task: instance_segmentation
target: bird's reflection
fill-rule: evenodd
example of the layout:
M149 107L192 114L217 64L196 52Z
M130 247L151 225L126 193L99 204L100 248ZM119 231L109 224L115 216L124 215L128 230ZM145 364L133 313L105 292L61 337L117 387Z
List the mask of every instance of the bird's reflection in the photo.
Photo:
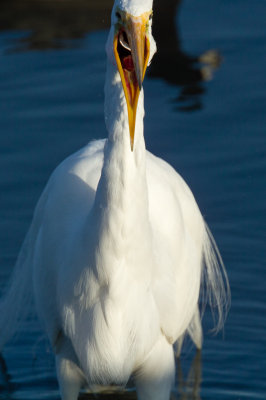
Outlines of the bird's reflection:
M185 378L182 368L182 364L180 358L177 359L177 382L178 396L173 398L173 400L200 400L200 391L202 378L201 365L201 351L197 350L194 358L191 364L187 377Z
M59 0L50 1L44 0L30 0L26 1L16 0L2 0L0 18L0 30L11 30L27 32L24 38L14 45L16 50L23 50L61 48L78 45L81 38L91 31L107 29L110 23L110 16L113 0L68 0L67 2ZM202 105L201 97L205 90L201 82L212 79L213 72L220 64L221 58L218 52L214 50L208 50L202 55L188 55L182 48L180 37L176 24L176 17L179 11L182 0L154 0L153 33L157 43L158 51L150 68L149 76L164 79L172 85L181 86L181 93L179 89L175 101L176 107L183 111L190 111L200 109Z

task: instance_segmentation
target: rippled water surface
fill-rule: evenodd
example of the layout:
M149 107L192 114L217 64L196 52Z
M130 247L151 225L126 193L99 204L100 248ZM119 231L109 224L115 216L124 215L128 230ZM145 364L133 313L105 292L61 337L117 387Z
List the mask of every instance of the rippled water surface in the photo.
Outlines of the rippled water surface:
M147 148L173 165L191 186L202 212L213 232L224 259L232 289L232 304L223 334L205 336L201 363L197 354L193 364L194 350L186 351L182 358L183 379L180 370L178 376L179 385L175 393L177 399L266 399L266 393L266 264L266 140L265 136L266 120L266 34L265 25L266 3L260 0L200 0L184 0L175 10L169 1L169 9L165 10L167 2L157 0L159 12L154 17L158 23L157 41L161 50L145 82L145 133ZM54 47L49 35L31 34L42 26L46 14L30 14L31 8L16 13L16 0L1 17L0 46L1 57L0 70L0 291L4 289L31 219L35 204L50 174L59 162L92 139L106 137L103 119L103 84L105 76L105 56L104 49L107 33L108 20L101 20L101 12L109 13L110 2L106 1L95 11L86 10L88 19L80 31L72 29L57 40ZM0 399L24 400L59 399L53 357L35 318L23 324L21 334L5 348L0 366ZM61 30L57 20L50 17L54 33ZM124 394L121 398L134 398L134 391ZM42 15L36 27L29 24L38 19L36 15ZM209 325L210 316L207 310L206 325ZM207 51L218 48L219 53ZM41 39L43 46L35 44Z

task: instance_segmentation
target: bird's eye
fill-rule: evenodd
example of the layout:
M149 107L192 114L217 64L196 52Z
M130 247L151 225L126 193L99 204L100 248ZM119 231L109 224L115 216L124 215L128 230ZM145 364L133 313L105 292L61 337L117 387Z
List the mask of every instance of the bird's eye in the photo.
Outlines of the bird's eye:
M115 14L118 19L121 20L121 14L117 11L116 10L116 14Z

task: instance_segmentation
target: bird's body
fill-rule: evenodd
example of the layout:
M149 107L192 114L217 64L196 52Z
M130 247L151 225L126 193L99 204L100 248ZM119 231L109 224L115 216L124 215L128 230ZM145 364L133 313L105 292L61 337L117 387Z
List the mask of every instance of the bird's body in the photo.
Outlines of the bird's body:
M202 216L190 190L181 177L165 162L146 151L143 133L144 97L141 90L136 108L135 126L132 132L128 114L130 101L124 96L125 86L115 63L108 62L105 92L105 111L108 139L93 142L64 161L53 173L37 205L32 224L22 251L23 259L18 262L24 268L32 282L35 301L38 314L43 323L56 355L57 373L63 400L76 400L81 386L85 384L125 384L134 373L139 400L168 400L174 373L173 345L187 330L197 346L201 347L201 324L199 318L198 304L204 257L207 265L207 274L211 288L215 289L214 297L220 300L222 284L216 261L210 259L212 247ZM12 307L10 294L4 305L10 311ZM13 287L19 286L19 279L14 279ZM0 328L4 326L4 316L0 322ZM111 30L109 42L115 33Z
M197 307L200 281L204 223L191 191L179 175L165 162L145 150L142 132L136 131L136 152L131 152L128 136L121 134L120 141L95 141L67 159L54 172L37 207L35 218L41 226L34 229L37 242L34 246L34 284L38 310L44 321L52 343L56 343L58 332L62 329L71 340L83 368L93 380L126 382L130 374L141 362L143 355L149 352L162 333L173 343L186 329ZM96 356L90 356L88 360L106 360L101 366L88 364L84 348ZM190 290L184 290L187 281L190 281ZM102 367L109 371L106 378ZM94 330L90 329L91 321L94 321ZM47 290L49 286L49 300L47 303Z

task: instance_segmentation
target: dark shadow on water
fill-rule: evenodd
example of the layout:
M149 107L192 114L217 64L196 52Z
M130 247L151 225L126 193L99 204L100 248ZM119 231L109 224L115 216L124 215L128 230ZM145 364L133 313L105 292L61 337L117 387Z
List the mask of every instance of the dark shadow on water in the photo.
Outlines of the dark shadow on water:
M73 39L81 39L89 32L97 30L106 29L110 23L110 14L112 3L110 0L100 0L96 1L90 0L29 0L25 1L17 0L2 0L1 4L0 23L0 30L5 31L10 30L28 32L25 38L19 40L14 45L16 51L39 50L75 47L78 43L72 43Z
M9 399L11 400L11 396L14 390L13 386L11 382L11 376L9 375L6 363L0 352L0 399L2 399L2 398L7 400Z
M82 43L78 39L82 39L91 31L108 29L110 24L110 16L113 0L29 0L25 1L17 0L2 0L0 18L0 31L22 31L26 35L18 40L14 41L12 51L20 51L54 49L59 49L78 46ZM182 0L154 0L153 33L157 43L158 51L149 70L148 76L163 79L172 85L181 86L181 93L179 89L174 100L175 108L180 111L194 111L202 108L202 94L206 91L202 82L212 79L214 71L220 66L221 56L217 50L208 50L202 54L196 55L189 55L182 48L180 37L176 24L176 17L179 12Z
M189 55L183 50L179 32L176 23L176 17L179 13L182 0L154 0L153 32L157 45L157 52L151 65L149 71L149 76L163 79L172 85L182 86L181 92L178 92L177 96L174 100L177 105L177 109L181 111L194 111L202 108L201 96L206 91L201 82L207 81L212 79L214 71L218 68L221 62L221 57L218 51L212 49L198 55Z

